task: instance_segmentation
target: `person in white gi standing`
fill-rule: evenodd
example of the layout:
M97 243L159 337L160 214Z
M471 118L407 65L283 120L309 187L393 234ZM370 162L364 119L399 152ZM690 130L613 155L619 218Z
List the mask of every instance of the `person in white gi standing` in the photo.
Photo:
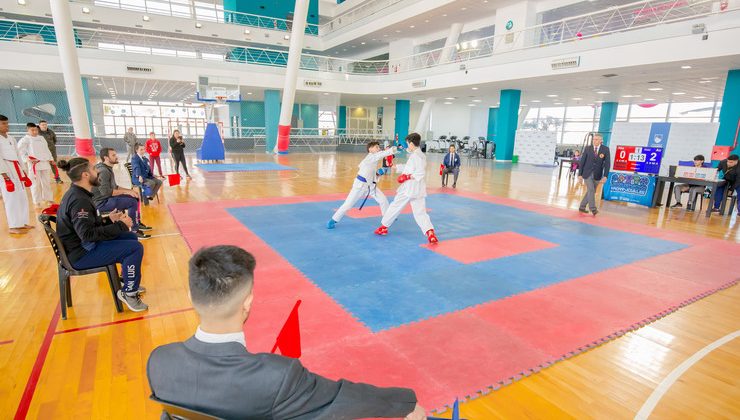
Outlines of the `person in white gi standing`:
M7 223L11 234L22 234L34 227L29 225L29 213L28 202L24 186L30 186L30 181L26 176L22 169L17 152L17 145L15 140L12 136L8 135L9 127L9 122L6 116L0 114L0 173L4 182L0 185L7 218Z
M410 133L406 138L410 154L401 174L398 178L398 182L402 184L398 189L394 200L388 208L383 217L381 226L374 231L376 235L387 235L389 227L393 224L405 206L410 202L414 218L416 222L428 239L429 243L437 243L438 239L435 234L433 225L426 211L426 184L425 180L426 170L426 157L419 147L422 137L417 133Z
M47 142L43 136L39 135L39 128L33 123L27 123L28 134L22 138L18 143L18 151L21 158L26 162L28 174L32 182L31 190L33 202L35 206L45 206L53 203L53 193L51 187L52 169L51 165L53 158Z
M358 175L354 181L353 186L345 201L342 205L334 214L327 224L327 229L333 229L336 225L353 206L361 199L365 199L371 196L379 205L381 210L381 214L385 214L389 204L387 199L381 190L377 188L378 167L378 163L386 157L396 153L396 147L381 151L379 143L374 141L367 144L368 155L363 159L359 165Z

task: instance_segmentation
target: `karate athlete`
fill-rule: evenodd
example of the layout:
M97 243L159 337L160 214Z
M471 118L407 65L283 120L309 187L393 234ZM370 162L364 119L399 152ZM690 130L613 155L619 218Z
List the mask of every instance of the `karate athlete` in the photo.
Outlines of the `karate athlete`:
M9 122L6 116L0 114L0 175L3 179L0 187L6 212L8 226L10 234L22 234L35 226L29 225L29 213L28 202L25 187L31 186L31 181L22 170L17 151L17 145L15 139L8 134L9 128Z
M382 214L385 214L389 204L387 199L381 190L377 188L378 172L378 162L388 156L392 156L397 151L395 147L382 151L381 152L379 143L374 141L367 144L368 155L363 159L359 165L359 170L351 190L342 206L337 210L327 224L327 229L334 229L337 223L342 219L346 212L352 208L358 200L362 199L366 200L370 196L379 204Z
M18 149L20 157L26 162L28 174L32 182L31 190L33 202L35 206L45 206L53 203L53 193L51 188L52 168L53 157L46 141L39 133L38 127L33 123L28 123L27 128L28 134L21 139L18 143Z
M410 202L413 213L414 219L428 239L429 243L437 243L438 239L435 234L433 225L426 211L426 205L425 201L426 191L425 175L426 171L426 157L419 147L422 137L417 133L411 133L405 138L408 145L409 157L398 180L401 185L398 189L394 200L384 214L381 226L374 231L376 235L387 235L389 227L393 224L404 207Z

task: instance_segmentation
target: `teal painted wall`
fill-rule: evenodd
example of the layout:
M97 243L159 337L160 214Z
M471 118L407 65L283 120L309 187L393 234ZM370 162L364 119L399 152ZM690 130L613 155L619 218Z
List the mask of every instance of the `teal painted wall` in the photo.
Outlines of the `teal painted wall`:
M500 96L500 105L495 130L496 152L496 158L500 160L512 160L515 140L515 135L518 123L518 115L520 103L521 91L517 90L502 90Z
M303 121L303 128L318 128L318 105L306 104L300 105L301 118Z
M264 94L265 98L264 108L265 112L264 113L266 140L266 153L272 153L277 143L278 129L280 110L281 91L277 90L265 90Z
M95 134L93 128L92 107L90 101L90 96L89 92L88 79L82 77L82 86L87 116L89 127L91 137L94 137Z
M499 108L489 108L488 119L487 131L487 135L486 139L490 141L495 139L496 128Z
M601 106L600 116L598 130L603 136L603 144L608 146L610 141L613 125L616 120L617 115L618 103L616 102L604 102Z
M243 127L265 127L265 103L256 101L243 101L241 104L241 123Z
M338 113L338 118L337 122L338 134L342 134L346 133L347 121L347 107L345 106L339 106Z
M396 100L395 115L395 128L394 132L398 137L399 144L406 147L406 143L405 138L409 133L410 105L410 100Z
M715 145L733 145L739 122L740 116L740 69L735 69L728 72L719 119L719 128ZM737 155L740 151L740 147L736 147L733 151Z
M261 16L273 17L280 19L287 19L293 12L295 8L295 0L223 0L226 22L233 22L252 26L269 27L274 27L274 22L252 19L250 17L227 13L231 11ZM319 23L319 11L318 0L309 0L309 6L307 19L307 23L315 25ZM282 22L278 22L278 29L283 30L289 29L283 25Z

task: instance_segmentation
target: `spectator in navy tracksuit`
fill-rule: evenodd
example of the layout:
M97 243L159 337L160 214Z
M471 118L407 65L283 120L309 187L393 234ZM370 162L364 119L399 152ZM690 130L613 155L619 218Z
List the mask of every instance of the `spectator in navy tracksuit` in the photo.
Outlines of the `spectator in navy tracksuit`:
M718 186L715 192L715 195L713 212L719 212L721 203L724 197L725 189L729 188L730 190L734 189L737 196L739 197L737 201L738 215L740 215L740 183L737 179L738 173L738 155L734 154L721 161L718 166L718 170L722 172L724 181L721 185Z
M149 307L141 301L140 296L146 290L140 286L141 276L141 265L143 257L143 247L134 233L130 231L133 221L126 213L118 210L111 212L106 219L101 218L92 200L92 190L100 183L97 171L86 158L74 158L69 161L60 160L59 165L69 176L73 184L63 197L57 211L56 230L73 268L82 270L120 263L122 268L123 288L117 292L117 298L122 301L133 311L144 311Z
M443 163L444 167L442 171L442 185L443 187L447 186L448 180L448 175L452 172L454 176L453 183L453 188L456 188L456 183L459 175L459 171L461 163L460 155L456 153L456 149L454 145L449 146L449 152L444 156Z
M162 181L154 176L147 158L147 151L145 145L136 145L136 153L131 160L132 170L132 182L133 184L142 188L142 203L147 206L149 202L157 194L162 185ZM150 190L145 192L144 186L145 186Z

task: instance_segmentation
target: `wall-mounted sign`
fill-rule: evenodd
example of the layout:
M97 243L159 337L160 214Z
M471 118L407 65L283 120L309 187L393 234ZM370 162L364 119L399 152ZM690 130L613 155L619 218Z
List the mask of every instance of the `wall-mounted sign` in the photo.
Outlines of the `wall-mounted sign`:
M304 86L307 87L316 87L314 88L322 87L322 82L320 81L308 80L304 80Z
M508 20L506 23L506 26L505 26L507 30L511 30L513 28L514 24L512 20Z
M426 79L421 79L423 80L417 80L412 82L412 88L421 88L426 87Z

